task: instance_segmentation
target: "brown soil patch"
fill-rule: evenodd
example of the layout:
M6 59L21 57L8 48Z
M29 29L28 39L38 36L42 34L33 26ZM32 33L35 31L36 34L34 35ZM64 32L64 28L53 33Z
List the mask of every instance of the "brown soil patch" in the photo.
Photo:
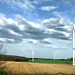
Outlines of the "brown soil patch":
M5 71L10 75L10 74L17 75L53 75L51 74L60 75L75 75L75 67L71 65L63 64L48 64L34 63L20 62L4 62L4 63L0 65L0 68Z

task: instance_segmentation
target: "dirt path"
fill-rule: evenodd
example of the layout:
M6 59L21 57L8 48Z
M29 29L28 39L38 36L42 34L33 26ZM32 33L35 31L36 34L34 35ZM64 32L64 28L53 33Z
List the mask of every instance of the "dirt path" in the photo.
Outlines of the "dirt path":
M61 64L45 64L37 63L33 63L19 62L6 62L0 66L0 68L9 73L10 74L11 73L15 75L27 75L28 74L35 75L33 74L38 75L42 75L40 74L45 75L48 75L51 74L49 75L56 74L54 75L58 74L59 75L60 72L61 74L60 75L66 74L71 75L71 74L75 75L75 67L71 65ZM48 74L46 74L46 73L47 73Z

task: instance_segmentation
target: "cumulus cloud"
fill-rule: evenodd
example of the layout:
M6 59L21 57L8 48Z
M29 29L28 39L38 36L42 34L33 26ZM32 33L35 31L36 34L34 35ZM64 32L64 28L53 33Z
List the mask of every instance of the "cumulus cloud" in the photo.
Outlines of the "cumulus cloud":
M39 41L42 43L47 44L53 44L52 40L51 42L50 39L47 38Z
M73 31L68 28L56 28L59 27L63 27L69 25L70 25L70 26L74 24L69 21L71 20L68 20L68 23L65 23L63 18L49 18L51 19L46 19L42 21L42 25L43 25L48 28L53 29L60 31L72 32L70 31Z
M27 41L30 43L37 44L37 40L31 40L33 39Z
M33 1L34 4L38 4L40 2L36 1Z
M5 17L0 19L0 32L1 38L5 38L3 37L10 39L8 38L18 40L22 40L22 38L27 38L38 39L38 37L36 37L44 33L43 31L45 30L41 29L40 25L38 24L36 24L32 22L27 21L26 19L19 15L16 15L16 16L15 20L11 19L12 18L7 18Z
M24 37L37 39L43 38L38 35L42 35L44 32L44 31L39 24L38 24L31 22L27 21L26 19L19 15L16 15L17 21L20 25L23 25L23 35ZM27 35L28 36L26 36L26 35Z
M42 21L42 24L47 27L49 28L53 28L59 26L64 26L65 22L64 24L63 19L55 18L49 18L51 19L46 19Z
M45 33L50 36L47 36L53 38L57 39L70 40L69 36L68 38L69 34L69 33L59 31L52 29L47 29L46 28Z
M41 43L51 44L53 43L49 40L45 38L51 38L65 40L70 40L70 34L68 32L67 33L65 29L62 30L64 31L56 29L53 27L58 26L64 26L65 24L62 19L54 18L47 19L42 21L42 24L39 24L28 21L20 15L15 15L15 19L3 17L4 18L0 18L0 40L2 40L8 42L14 42L12 43L17 42L15 43L20 42L22 42L24 38L25 39L29 39L38 40L39 42L39 39ZM48 28L43 28L46 27ZM44 26L41 26L42 25Z
M72 33L72 29L66 28L55 28L58 27L64 27L68 25L71 26L74 24L69 20L67 22L69 23L64 22L64 19L62 18L49 18L51 19L46 19L42 21L42 25L43 25L48 29L45 30L47 34L48 32L51 36L52 37L57 38L58 35L60 40L61 39L67 40L71 39L72 35L71 37ZM68 37L69 37L69 38L68 39Z
M43 6L42 5L41 10L50 11L56 9L58 7L52 6Z

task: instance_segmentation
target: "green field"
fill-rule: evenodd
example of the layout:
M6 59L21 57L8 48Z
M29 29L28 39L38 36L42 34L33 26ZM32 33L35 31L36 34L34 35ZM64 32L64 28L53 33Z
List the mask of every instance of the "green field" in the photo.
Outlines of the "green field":
M72 64L73 62L74 61L62 60L36 60L34 61L30 60L27 62L36 63L43 63L56 64Z

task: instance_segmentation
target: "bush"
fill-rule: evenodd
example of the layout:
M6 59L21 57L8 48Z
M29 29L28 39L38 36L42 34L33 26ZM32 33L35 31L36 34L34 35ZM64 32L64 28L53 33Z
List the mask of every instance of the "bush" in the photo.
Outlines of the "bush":
M0 54L0 61L28 61L28 58L24 57L17 56L5 55Z

